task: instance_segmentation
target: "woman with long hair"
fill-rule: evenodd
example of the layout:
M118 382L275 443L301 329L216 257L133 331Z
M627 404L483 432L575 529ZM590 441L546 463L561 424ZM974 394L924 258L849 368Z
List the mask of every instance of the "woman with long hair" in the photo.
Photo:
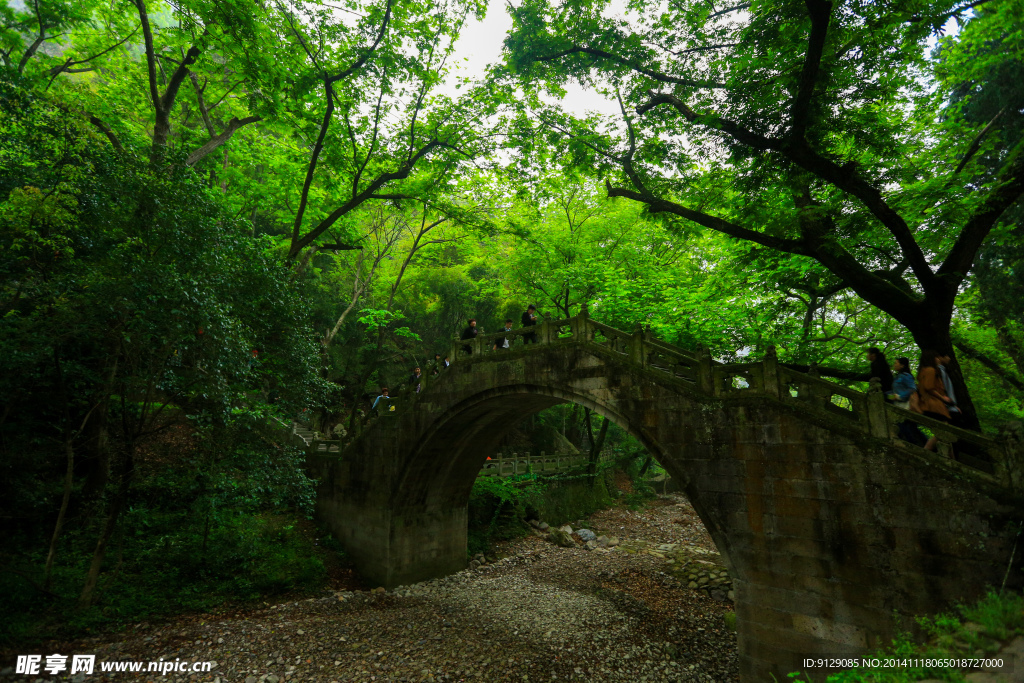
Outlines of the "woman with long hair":
M880 379L882 392L887 396L892 393L893 381L893 376L886 358L884 352L876 347L872 347L867 350L867 359L871 365L867 378L869 382L872 377L876 377Z
M938 368L938 361L939 355L935 350L929 349L922 350L917 380L918 407L921 413L928 417L947 423L951 422L948 407L950 400L947 396L942 378ZM933 435L924 446L925 450L935 451L938 437Z

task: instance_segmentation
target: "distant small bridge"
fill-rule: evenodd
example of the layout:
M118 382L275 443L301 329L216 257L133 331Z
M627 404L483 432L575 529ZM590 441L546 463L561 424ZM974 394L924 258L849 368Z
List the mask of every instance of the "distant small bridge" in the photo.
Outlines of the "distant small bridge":
M877 384L866 394L779 366L773 354L755 362L719 364L702 351L690 352L655 339L641 330L625 333L591 319L584 313L512 333L516 336L536 333L539 343L494 352L492 345L503 333L452 344L452 366L435 377L424 376L420 394L400 393L394 410L367 421L339 452L313 451L308 461L319 481L317 510L366 576L384 586L407 584L461 570L466 566L467 501L485 458L495 452L505 432L528 415L560 403L577 402L608 418L640 440L685 492L720 551L734 582L742 681L783 680L809 656L861 654L884 644L894 633L893 614L926 614L978 596L986 585L1000 585L1005 577L1024 510L1020 497L1024 454L1019 434L995 440L887 405ZM902 421L914 421L939 436L939 453L931 453L895 438ZM1010 574L1010 585L1020 585L1020 548Z

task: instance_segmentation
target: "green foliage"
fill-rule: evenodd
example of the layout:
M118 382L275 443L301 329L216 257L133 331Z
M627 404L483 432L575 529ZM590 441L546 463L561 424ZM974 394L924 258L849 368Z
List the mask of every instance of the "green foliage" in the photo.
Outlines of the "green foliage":
M989 657L998 651L1002 643L1024 632L1024 597L1014 593L1001 593L990 591L974 605L958 605L957 614L944 613L929 617L917 617L917 623L929 640L921 644L915 643L908 632L899 634L888 647L867 656L883 660L887 658L930 659ZM954 668L917 666L913 667L866 667L847 670L828 676L829 683L906 683L927 679L957 682L965 681L964 674ZM795 672L788 675L793 679L800 679L804 674Z
M24 577L7 572L0 573L0 582L9 598L2 606L0 641L4 644L53 636L72 637L86 630L105 629L141 620L156 619L184 611L207 611L227 602L247 602L292 591L317 589L325 577L324 563L310 536L313 532L308 523L315 487L303 472L303 454L271 445L266 427L236 419L227 430L206 430L193 450L181 454L179 442L157 443L140 465L139 478L113 544L97 603L84 611L72 608L90 561L96 525L73 526L62 543L63 562L59 562L52 589L56 597L41 596ZM22 567L41 566L46 548L26 547L17 564Z
M468 549L470 556L480 552L487 552L495 541L508 540L524 535L527 528L523 521L528 507L535 507L541 500L546 488L536 475L528 474L504 478L480 478L475 481L470 497L468 512Z

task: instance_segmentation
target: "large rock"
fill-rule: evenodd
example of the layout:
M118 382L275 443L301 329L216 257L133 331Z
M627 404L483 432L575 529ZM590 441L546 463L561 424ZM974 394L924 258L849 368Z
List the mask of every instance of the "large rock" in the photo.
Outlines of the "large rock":
M559 530L571 535L573 533L573 529L570 525L566 524L561 527L559 527Z
M552 529L549 534L549 541L560 547L575 547L575 543L572 538L571 534L564 531L564 527L557 529Z
M596 540L596 535L593 531L583 528L585 529L579 529L576 533L584 542Z

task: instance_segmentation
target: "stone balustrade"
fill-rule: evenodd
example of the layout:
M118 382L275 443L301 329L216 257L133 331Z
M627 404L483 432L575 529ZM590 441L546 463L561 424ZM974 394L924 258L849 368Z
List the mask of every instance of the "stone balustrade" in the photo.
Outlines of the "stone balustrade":
M901 422L909 420L939 437L936 457L961 465L999 485L1018 489L1024 482L1024 470L1018 453L1008 454L1004 444L978 433L957 428L933 419L887 404L879 388L861 392L820 378L811 373L802 373L780 366L772 349L761 361L722 364L712 359L703 348L692 352L657 339L639 327L630 334L591 319L585 305L580 315L570 318L552 320L547 316L537 326L482 334L471 340L453 340L450 357L452 363L491 361L503 356L516 357L550 344L586 344L631 362L645 371L665 376L707 397L730 399L757 396L777 399L791 408L845 429L853 429L869 436L887 439L902 448L925 454L923 449L899 440L896 433ZM395 419L406 410L413 409L418 397L411 386L405 386L391 396L397 410L368 415L356 425L355 438L379 419ZM314 438L308 448L314 453L338 453L346 447L342 441ZM427 371L420 384L422 394L438 378ZM512 339L510 349L494 350L494 342L507 337ZM524 343L523 336L536 334L537 344Z

